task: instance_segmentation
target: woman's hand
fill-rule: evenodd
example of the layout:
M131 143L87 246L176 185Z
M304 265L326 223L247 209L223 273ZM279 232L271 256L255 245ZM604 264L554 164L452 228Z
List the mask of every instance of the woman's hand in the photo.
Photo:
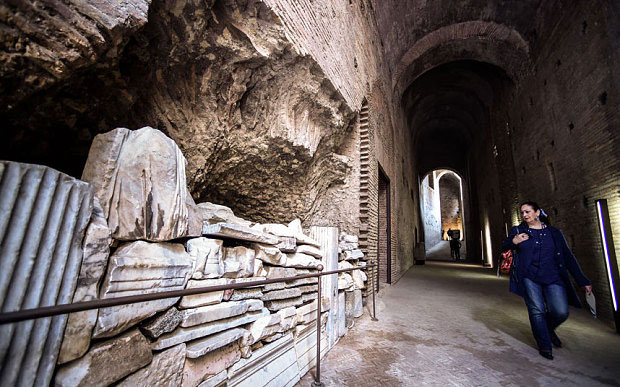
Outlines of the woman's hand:
M517 245L524 241L529 239L529 235L526 233L520 233L515 236L512 241L513 243L513 244Z
M585 288L588 295L591 295L592 293L592 286L590 285L588 285L583 288Z

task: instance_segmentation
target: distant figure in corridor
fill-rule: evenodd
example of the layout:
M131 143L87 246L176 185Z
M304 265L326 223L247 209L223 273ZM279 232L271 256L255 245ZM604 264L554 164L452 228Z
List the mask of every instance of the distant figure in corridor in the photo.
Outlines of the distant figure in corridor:
M456 260L460 260L460 250L461 244L459 240L460 234L457 238L453 233L450 235L453 235L450 240L451 256Z
M570 281L568 274L570 272L579 286L585 287L589 295L592 291L591 283L583 273L575 257L568 246L564 237L560 230L551 226L546 213L534 202L529 201L523 203L520 208L523 221L520 225L513 227L502 245L502 251L515 250L515 256L510 278L510 291L524 297L533 334L538 346L540 355L552 361L552 344L558 348L563 345L555 332L556 328L568 318L568 304L581 308L580 302Z

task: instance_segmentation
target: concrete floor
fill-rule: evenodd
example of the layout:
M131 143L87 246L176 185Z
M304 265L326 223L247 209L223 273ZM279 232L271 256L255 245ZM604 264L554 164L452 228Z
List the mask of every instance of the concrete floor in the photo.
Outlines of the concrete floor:
M555 360L551 361L539 356L530 329L526 308L521 298L508 293L508 278L496 278L494 269L484 269L478 266L444 262L428 262L423 266L415 266L405 274L398 283L382 291L377 300L377 322L370 321L367 311L322 361L321 380L327 386L418 386L422 385L489 386L596 386L605 385L620 386L620 337L611 326L591 317L585 310L571 308L571 317L556 331L564 344L563 348L554 349ZM309 386L313 379L314 370L310 370L297 386Z
M451 258L450 251L449 241L442 240L434 246L426 251L426 259L429 260L450 261L454 261L454 258ZM461 260L467 260L466 246L466 242L461 240L460 257Z

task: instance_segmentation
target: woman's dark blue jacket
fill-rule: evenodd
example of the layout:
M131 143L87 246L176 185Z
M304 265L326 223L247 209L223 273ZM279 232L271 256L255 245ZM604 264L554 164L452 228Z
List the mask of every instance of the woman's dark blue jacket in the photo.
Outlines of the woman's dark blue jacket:
M551 226L546 227L550 232L555 246L554 253L554 257L560 276L565 286L569 304L577 307L581 307L581 303L569 278L568 273L570 272L578 285L583 286L590 285L590 281L583 273L575 257L568 246L564 237L560 230ZM526 256L519 257L519 245L515 245L512 241L516 234L527 233L528 227L525 222L512 228L508 236L502 243L502 251L513 250L515 253L510 275L510 291L523 297L524 293L523 279L528 267L531 263ZM526 241L521 243L528 243Z

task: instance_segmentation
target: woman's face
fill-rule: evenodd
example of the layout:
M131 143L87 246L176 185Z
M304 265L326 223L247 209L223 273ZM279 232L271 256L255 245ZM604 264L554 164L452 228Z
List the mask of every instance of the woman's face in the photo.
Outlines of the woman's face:
M538 210L534 211L533 207L529 205L526 204L521 207L521 213L523 220L527 223L531 223L535 222L540 214L540 210Z

